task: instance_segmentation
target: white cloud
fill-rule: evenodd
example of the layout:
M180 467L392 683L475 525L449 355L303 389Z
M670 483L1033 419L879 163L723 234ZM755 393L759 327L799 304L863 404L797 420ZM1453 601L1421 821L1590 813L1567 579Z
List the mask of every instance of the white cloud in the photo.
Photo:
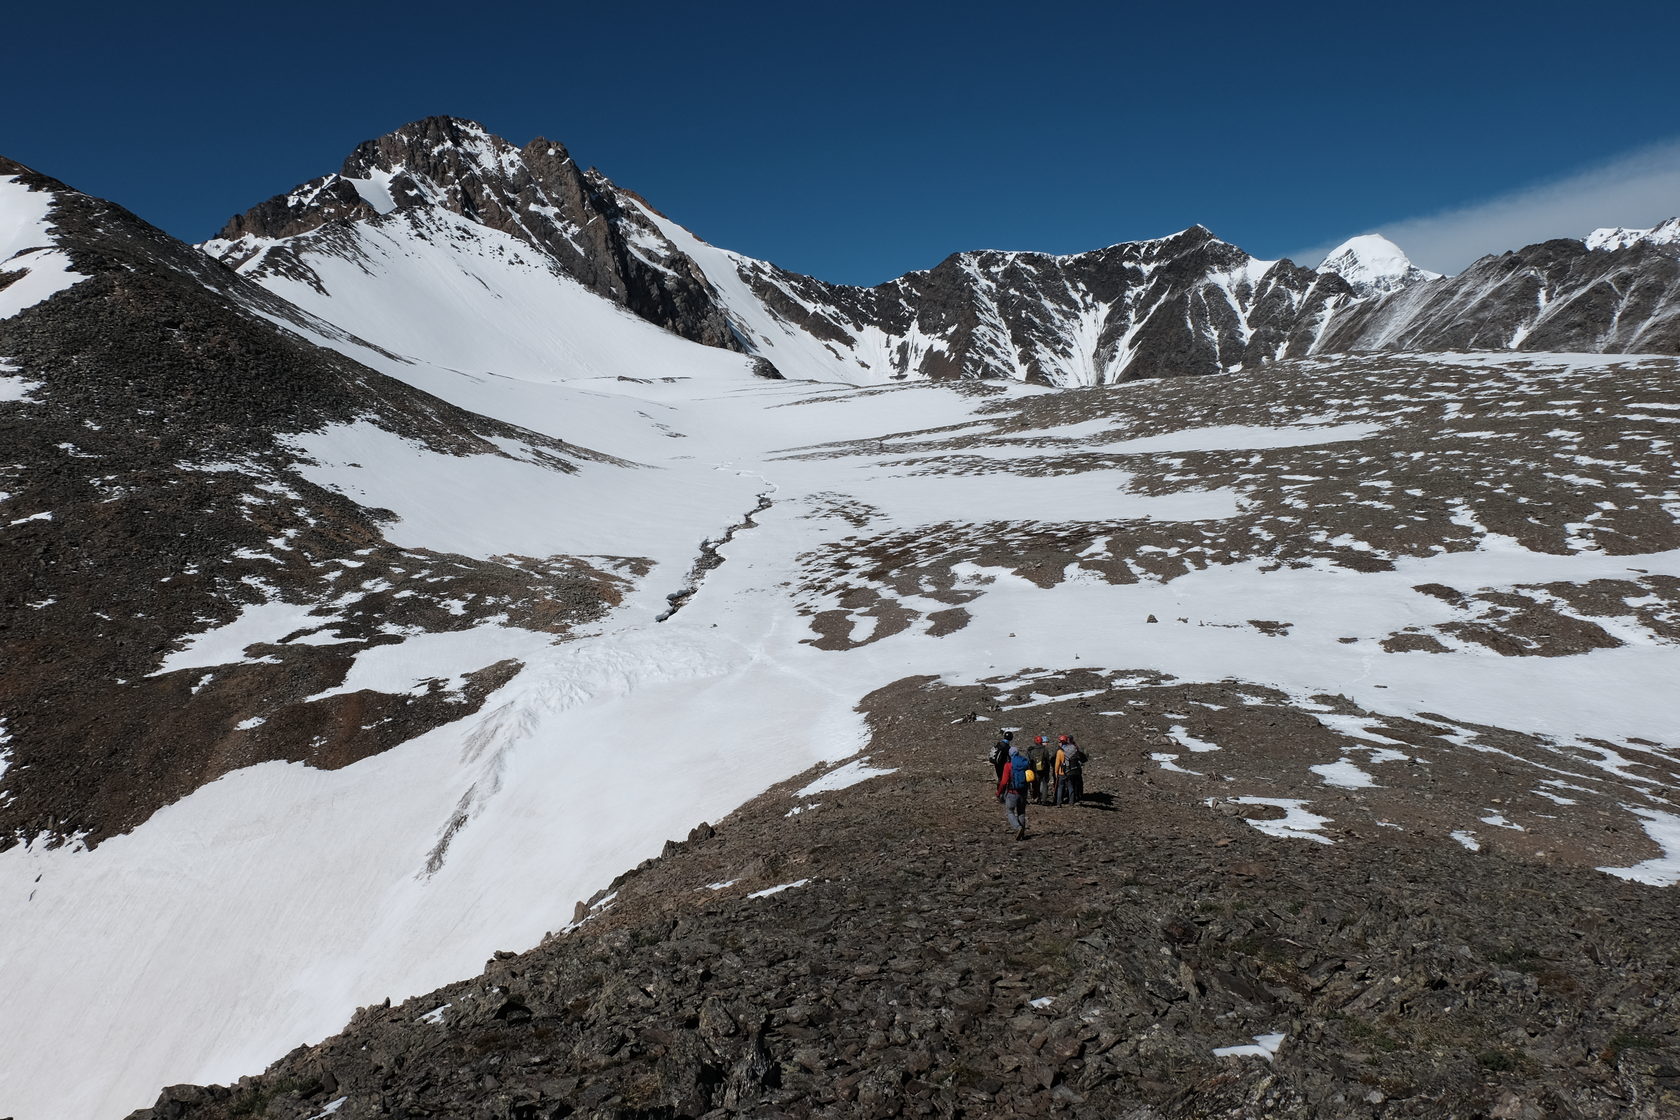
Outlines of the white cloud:
M1367 232L1379 232L1394 242L1421 268L1447 273L1457 272L1480 256L1558 237L1582 238L1596 228L1612 226L1648 227L1680 213L1680 140L1673 140L1636 150L1599 165L1463 207L1382 224ZM1298 261L1319 263L1338 242L1325 244L1289 256Z

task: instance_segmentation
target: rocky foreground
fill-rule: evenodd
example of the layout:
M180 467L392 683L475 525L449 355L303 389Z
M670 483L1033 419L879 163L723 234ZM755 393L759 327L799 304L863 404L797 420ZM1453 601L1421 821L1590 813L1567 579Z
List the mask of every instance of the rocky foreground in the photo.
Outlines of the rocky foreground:
M241 1117L598 1117L815 1116L1325 1117L1652 1118L1680 1115L1680 1049L1674 993L1680 972L1669 893L1494 843L1476 852L1408 830L1332 829L1328 844L1259 831L1279 809L1195 797L1186 778L1150 768L1147 734L1095 738L1098 706L1121 707L1139 728L1199 696L1167 682L1112 683L1098 705L1076 673L1037 684L1048 699L1022 715L1041 730L1080 729L1094 758L1083 806L1033 809L1028 840L1016 842L993 798L985 748L1009 716L1007 690L909 679L868 696L870 766L895 770L837 791L799 792L809 777L780 786L623 877L571 926L524 955L498 953L481 976L395 1006L363 1008L341 1036L293 1051L264 1074L230 1087L174 1087L129 1120ZM1288 736L1289 711L1255 702L1248 722Z

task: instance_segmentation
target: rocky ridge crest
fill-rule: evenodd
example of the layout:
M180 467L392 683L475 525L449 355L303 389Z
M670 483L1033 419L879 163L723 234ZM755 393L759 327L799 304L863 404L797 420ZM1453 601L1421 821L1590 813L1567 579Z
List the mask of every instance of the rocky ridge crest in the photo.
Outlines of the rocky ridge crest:
M539 138L519 149L472 122L434 116L359 146L342 168L239 215L204 249L261 282L265 274L309 278L309 254L358 252L342 234L350 222L389 226L437 207L517 237L544 252L559 270L642 317L695 341L754 354L788 377L869 383L908 379L1008 379L1062 386L1108 384L1140 378L1225 372L1312 354L1384 350L1492 349L1680 353L1680 248L1664 231L1602 231L1583 241L1554 241L1478 261L1461 275L1445 279L1418 268L1382 238L1356 238L1314 271L1287 261L1260 261L1197 226L1166 237L1065 256L991 250L956 253L936 266L869 288L832 284L708 245L593 169L581 172L561 144Z

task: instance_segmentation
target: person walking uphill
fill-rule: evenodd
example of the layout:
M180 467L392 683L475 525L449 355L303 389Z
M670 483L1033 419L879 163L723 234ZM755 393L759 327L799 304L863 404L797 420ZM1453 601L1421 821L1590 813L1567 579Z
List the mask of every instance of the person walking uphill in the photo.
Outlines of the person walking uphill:
M1035 776L1030 784L1030 798L1035 803L1043 803L1055 788L1051 783L1054 755L1043 735L1036 736L1028 756Z
M1088 756L1078 746L1070 735L1064 734L1060 737L1055 759L1055 780L1053 804L1078 804L1082 799L1083 791L1082 766Z
M1013 748L1000 775L997 788L998 799L1004 806L1009 827L1014 830L1017 841L1025 839L1027 826L1027 797L1030 778L1034 776L1029 759L1017 748Z
M1013 731L1004 731L1001 738L993 747L991 757L997 780L1001 781L1006 763L1012 749Z

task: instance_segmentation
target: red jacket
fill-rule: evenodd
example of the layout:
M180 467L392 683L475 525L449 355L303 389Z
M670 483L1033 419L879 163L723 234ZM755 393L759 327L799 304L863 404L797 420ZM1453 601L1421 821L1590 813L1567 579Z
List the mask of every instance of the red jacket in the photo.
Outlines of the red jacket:
M1004 768L997 787L997 796L1000 800L1006 791L1011 787L1014 762L1012 755L1005 763Z

